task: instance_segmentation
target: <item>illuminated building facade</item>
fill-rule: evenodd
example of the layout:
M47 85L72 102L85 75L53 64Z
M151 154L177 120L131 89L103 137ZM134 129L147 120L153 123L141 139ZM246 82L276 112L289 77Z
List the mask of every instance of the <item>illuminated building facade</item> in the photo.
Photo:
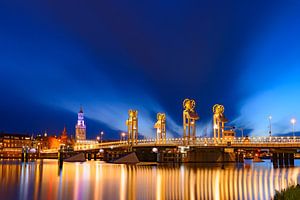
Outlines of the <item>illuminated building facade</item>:
M33 141L29 135L23 134L11 134L3 133L1 134L0 135L0 145L1 157L18 157L21 152L23 147L31 148L33 145Z
M196 120L200 119L199 118L198 114L196 113L195 108L196 104L194 100L186 99L185 99L183 103L183 109L184 107L183 116L183 135L184 143L189 145L190 141L195 141L196 137Z
M79 112L78 113L78 119L77 123L75 127L76 128L75 135L76 141L79 140L86 140L86 126L84 120L84 115L82 107L81 107Z

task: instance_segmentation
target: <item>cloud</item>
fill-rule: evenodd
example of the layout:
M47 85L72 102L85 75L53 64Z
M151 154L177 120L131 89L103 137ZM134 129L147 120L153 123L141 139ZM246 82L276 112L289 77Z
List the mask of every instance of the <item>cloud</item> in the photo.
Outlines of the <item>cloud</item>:
M300 80L299 78L300 74L300 42L299 38L300 30L296 23L300 18L298 10L289 8L290 9L279 9L275 17L266 18L263 22L265 25L259 31L255 32L249 40L249 44L245 46L239 65L244 67L243 73L239 76L239 85L240 89L246 97L240 103L240 116L233 121L239 126L246 129L252 129L251 135L268 135L269 129L269 123L268 116L272 115L272 130L273 134L281 134L291 132L293 128L289 120L293 117L300 117L300 92L299 94ZM299 131L299 126L296 125L295 129Z
M267 135L269 130L269 122L268 118L270 114L272 117L272 130L273 134L278 134L287 133L292 131L292 126L290 122L291 118L299 116L300 118L300 111L299 107L300 97L299 90L300 82L296 82L280 86L279 86L271 90L263 91L256 95L250 98L245 102L240 111L240 116L235 121L239 126L250 129L253 129L251 133L253 135ZM295 129L296 131L300 130L296 124Z

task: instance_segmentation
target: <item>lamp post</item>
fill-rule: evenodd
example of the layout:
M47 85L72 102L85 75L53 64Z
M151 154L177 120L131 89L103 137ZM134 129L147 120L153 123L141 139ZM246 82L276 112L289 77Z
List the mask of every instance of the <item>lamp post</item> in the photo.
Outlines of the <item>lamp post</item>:
M271 139L272 133L272 123L271 125L272 116L270 116L268 117L269 121L269 135Z
M294 118L292 118L291 121L293 128L293 136L295 142L295 127L296 119Z
M102 143L103 139L104 132L102 131L101 130L100 137L100 143Z
M120 141L125 141L125 138L126 134L127 133L123 132L121 133L121 137Z

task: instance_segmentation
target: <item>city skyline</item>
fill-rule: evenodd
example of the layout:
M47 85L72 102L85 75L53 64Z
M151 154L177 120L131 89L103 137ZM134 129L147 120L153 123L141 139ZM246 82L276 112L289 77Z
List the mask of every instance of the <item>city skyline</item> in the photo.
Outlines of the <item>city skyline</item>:
M300 27L299 3L294 1L284 2L262 2L258 3L238 2L226 3L219 1L217 7L211 2L162 3L158 5L153 3L129 5L109 3L98 3L87 5L75 4L69 7L69 3L53 4L44 3L36 4L29 2L18 5L8 2L1 2L0 12L3 19L0 23L1 27L6 27L1 31L0 64L0 88L2 92L0 110L4 114L0 116L0 131L8 132L51 133L59 133L65 124L70 133L75 133L74 125L80 105L85 108L88 138L94 138L103 130L108 138L118 138L120 132L126 131L126 122L128 109L137 109L140 114L140 132L148 137L155 136L154 124L157 112L166 112L167 134L182 135L182 101L186 98L192 98L196 100L199 116L197 135L201 137L206 129L211 130L212 120L212 106L217 103L225 105L227 116L233 125L244 128L248 134L267 136L269 129L269 115L272 115L272 133L292 133L291 117L300 118L299 101L300 96L297 91L300 84L299 79ZM295 131L299 132L299 126L295 123Z

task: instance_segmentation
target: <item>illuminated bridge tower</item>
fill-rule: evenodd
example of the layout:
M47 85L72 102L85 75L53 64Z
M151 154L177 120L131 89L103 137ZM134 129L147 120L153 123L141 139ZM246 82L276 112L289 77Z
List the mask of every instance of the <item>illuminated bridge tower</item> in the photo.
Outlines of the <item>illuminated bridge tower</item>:
M154 128L158 129L157 130L156 141L158 143L163 143L163 145L166 141L166 117L165 113L158 113L157 116L157 121L154 126Z
M196 120L200 119L199 118L199 117L195 110L194 111L195 107L196 104L194 100L186 99L185 99L183 103L184 110L183 113L183 128L184 130L183 135L184 143L185 145L190 143L190 139L191 140L194 142L196 138Z
M220 141L221 133L222 135L222 137L224 137L224 133L225 123L229 121L225 118L224 114L224 107L223 105L215 104L213 107L213 125L214 139L214 143L218 143L216 142Z
M128 144L132 146L132 145L137 144L138 136L138 119L137 114L138 116L138 111L136 110L129 110L128 115L129 113L129 117L127 121L126 119L126 124L128 128Z
M79 112L78 113L78 119L77 123L75 127L76 129L75 134L76 140L86 140L86 126L84 120L84 115L82 107L81 107Z

